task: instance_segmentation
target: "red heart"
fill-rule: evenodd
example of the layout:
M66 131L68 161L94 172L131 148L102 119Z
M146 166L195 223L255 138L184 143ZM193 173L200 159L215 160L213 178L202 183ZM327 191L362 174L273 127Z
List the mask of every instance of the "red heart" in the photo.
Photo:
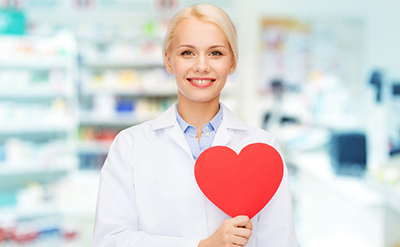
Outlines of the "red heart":
M283 162L281 157L277 150L269 145L262 143L255 143L245 146L238 155L232 149L222 146L215 146L206 150L198 157L195 167L195 175L198 185L207 198L219 208L227 214L233 217L240 215L246 215L251 218L259 212L270 200L276 192L281 182L283 175Z

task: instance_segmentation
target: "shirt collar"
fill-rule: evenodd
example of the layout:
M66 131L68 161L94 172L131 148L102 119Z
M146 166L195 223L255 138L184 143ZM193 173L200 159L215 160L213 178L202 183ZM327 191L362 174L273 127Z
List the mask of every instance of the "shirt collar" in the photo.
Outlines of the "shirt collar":
M223 109L220 104L218 113L214 116L214 117L209 123L214 130L216 132L218 129L222 121L223 115Z
M179 125L183 132L185 132L188 127L190 126L180 115L177 109L178 104L177 103L175 108L176 114L176 118Z
M176 107L177 103L172 104L167 110L154 120L150 122L151 126L151 130L154 131L163 129L168 128L172 128L175 124L178 125L177 121L176 112ZM244 123L231 111L224 104L220 102L220 106L223 110L223 115L220 127L237 130L248 130L250 126Z
M221 105L220 105L218 113L217 113L211 121L203 126L204 127L208 125L210 125L212 129L216 132L221 124L223 116L223 109ZM176 118L179 125L183 132L186 132L188 129L190 127L194 128L194 127L187 123L180 115L177 109L177 103L175 108L176 114ZM204 133L204 128L203 131Z

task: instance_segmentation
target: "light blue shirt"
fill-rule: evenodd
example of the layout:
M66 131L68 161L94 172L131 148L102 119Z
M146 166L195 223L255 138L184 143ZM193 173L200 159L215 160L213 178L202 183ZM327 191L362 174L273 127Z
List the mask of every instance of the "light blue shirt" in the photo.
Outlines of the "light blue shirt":
M199 143L197 137L197 129L193 126L189 124L182 118L178 112L176 106L176 114L178 123L184 134L195 161L196 161L200 154L205 150L211 146L214 139L217 131L222 121L223 114L222 113L222 108L221 105L219 110L212 120L203 126L203 132L200 139Z

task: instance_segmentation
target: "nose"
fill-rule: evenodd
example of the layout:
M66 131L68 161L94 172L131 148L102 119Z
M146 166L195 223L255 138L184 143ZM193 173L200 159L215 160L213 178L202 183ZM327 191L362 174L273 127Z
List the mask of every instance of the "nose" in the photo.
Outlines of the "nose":
M210 67L208 63L207 58L204 56L199 56L196 60L196 61L193 68L195 72L202 73L206 73L210 71Z

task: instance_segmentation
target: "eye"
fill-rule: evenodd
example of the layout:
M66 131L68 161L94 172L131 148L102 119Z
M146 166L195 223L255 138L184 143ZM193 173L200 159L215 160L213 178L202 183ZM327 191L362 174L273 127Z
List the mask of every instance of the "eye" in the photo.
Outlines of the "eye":
M180 54L183 56L189 56L194 54L190 51L184 51Z
M222 56L223 54L219 51L213 51L209 54L212 56Z

